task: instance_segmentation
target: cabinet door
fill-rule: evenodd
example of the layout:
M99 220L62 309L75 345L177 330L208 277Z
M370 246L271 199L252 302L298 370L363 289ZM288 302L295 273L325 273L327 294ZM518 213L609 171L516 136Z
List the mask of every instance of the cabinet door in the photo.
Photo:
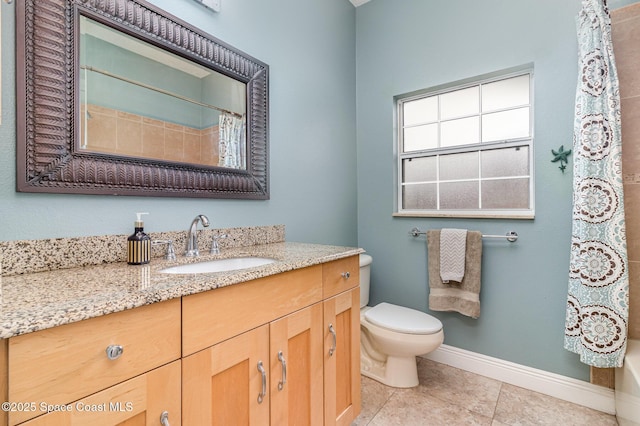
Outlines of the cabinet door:
M269 325L264 325L184 358L182 375L183 385L182 401L183 405L183 424L188 425L269 425L269 404L270 396L268 391L269 347Z
M350 425L360 412L361 399L360 392L360 356L359 287L345 292L324 301L324 345L325 425Z
M61 406L54 406L38 405L36 409L41 411L56 410L21 424L27 426L60 426L83 425L108 426L154 426L161 425L161 417L166 416L168 423L173 426L181 424L181 408L180 403L181 385L180 376L181 372L180 361L176 361L169 364L99 392L76 402Z
M318 303L271 323L270 328L271 374L270 378L271 400L271 425L302 425L319 426L323 424L323 344L322 327L323 315L322 304Z

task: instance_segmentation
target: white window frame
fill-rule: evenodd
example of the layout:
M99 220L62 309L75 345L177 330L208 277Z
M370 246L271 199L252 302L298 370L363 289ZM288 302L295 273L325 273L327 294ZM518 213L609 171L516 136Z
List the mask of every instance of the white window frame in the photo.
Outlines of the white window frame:
M394 100L396 105L396 115L395 119L396 131L395 155L396 159L395 212L392 216L420 217L495 218L533 219L535 214L534 138L534 76L533 67L529 66L521 67L480 76L470 79L406 94L396 96ZM479 209L403 209L403 160L456 153L477 152L498 148L519 147L528 147L529 157L529 175L521 178L529 178L529 208L523 209L482 209L481 205ZM407 152L403 152L403 103L490 83L529 74L529 137L477 143L447 147L441 147ZM492 178L470 179L470 181L478 181L481 187L482 182ZM438 199L440 181L436 180L438 187ZM480 122L480 133L483 126Z

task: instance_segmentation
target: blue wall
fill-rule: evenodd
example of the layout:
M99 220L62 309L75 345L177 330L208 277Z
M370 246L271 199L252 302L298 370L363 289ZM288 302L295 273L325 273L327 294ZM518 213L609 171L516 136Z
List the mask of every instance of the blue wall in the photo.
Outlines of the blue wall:
M588 381L589 369L563 348L563 335L568 269L571 217L571 172L562 174L556 163L551 163L551 149L572 145L573 104L577 74L575 20L581 2L559 2L555 0L525 0L516 2L497 0L455 0L447 2L403 1L401 8L395 0L375 0L356 9L357 35L358 241L373 257L371 303L387 301L426 311L428 299L425 237L414 238L406 235L414 225L423 229L449 227L476 229L489 234L502 234L514 229L521 237L515 245L501 240L486 240L484 246L480 320L474 320L455 313L431 313L443 321L446 344L525 365ZM534 63L536 220L410 218L394 218L394 111L393 96L528 63Z
M151 0L156 5L270 65L270 129L271 199L267 201L215 200L205 199L28 194L15 192L15 69L14 4L0 3L2 10L2 121L0 131L0 240L53 238L103 234L129 234L137 211L151 212L145 219L145 230L152 231L186 229L196 214L207 214L216 228L223 227L278 224L286 224L287 240L348 245L357 245L355 114L355 8L345 0L329 0L306 2L291 0L256 1L252 0L223 1L221 13L217 14L190 0Z
M579 362L577 356L563 349L564 325L571 229L572 181L571 164L564 175L551 161L551 149L572 146L573 111L577 73L577 49L575 19L581 5L579 1L535 0L510 1L496 0L454 0L446 2L406 1L374 0L356 9L357 75L358 244L373 256L371 304L387 301L429 312L443 321L446 344L524 365L584 380L589 380L589 368ZM535 140L534 144L536 216L533 220L415 218L394 217L394 96L528 63L534 64ZM486 240L484 246L480 320L474 320L456 313L430 312L428 308L426 245L424 237L414 238L406 235L414 225L424 229L448 227L476 229L489 234L503 234L514 229L521 237L514 245L501 240ZM628 0L610 1L610 7L617 8L634 2Z

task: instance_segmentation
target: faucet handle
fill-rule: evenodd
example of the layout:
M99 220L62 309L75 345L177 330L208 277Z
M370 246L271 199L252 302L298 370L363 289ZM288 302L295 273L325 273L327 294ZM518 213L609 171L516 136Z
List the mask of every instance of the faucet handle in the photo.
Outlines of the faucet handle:
M218 241L220 239L225 239L227 236L227 234L223 234L221 235L214 235L213 237L212 244L210 250L210 254L219 254L220 252Z
M157 245L166 244L167 248L166 253L164 257L165 260L176 260L176 256L174 247L173 246L173 241L171 240L154 240L153 242L152 240L152 245Z

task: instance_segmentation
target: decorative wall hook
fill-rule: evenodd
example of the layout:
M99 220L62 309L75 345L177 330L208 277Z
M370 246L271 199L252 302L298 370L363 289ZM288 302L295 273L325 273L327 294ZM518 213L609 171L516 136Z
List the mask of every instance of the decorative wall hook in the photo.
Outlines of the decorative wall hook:
M556 151L552 149L551 152L552 153L554 157L551 161L552 162L558 162L559 160L560 164L559 169L564 173L566 169L566 165L568 164L568 158L567 158L571 153L571 149L565 151L563 145L561 145L558 150L559 151Z

